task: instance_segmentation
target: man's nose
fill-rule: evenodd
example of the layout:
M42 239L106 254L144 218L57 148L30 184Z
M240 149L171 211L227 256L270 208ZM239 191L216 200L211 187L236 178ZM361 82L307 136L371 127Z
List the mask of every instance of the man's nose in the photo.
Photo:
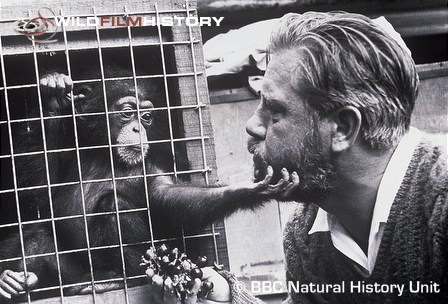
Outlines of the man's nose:
M260 140L264 140L266 135L266 128L263 122L263 120L259 114L259 111L256 111L252 117L247 121L246 126L246 132L253 137Z

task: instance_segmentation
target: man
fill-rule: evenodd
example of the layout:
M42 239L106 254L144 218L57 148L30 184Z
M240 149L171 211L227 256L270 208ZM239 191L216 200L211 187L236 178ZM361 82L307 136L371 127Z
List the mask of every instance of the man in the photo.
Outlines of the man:
M286 228L284 242L287 279L296 286L313 284L324 288L312 292L291 289L287 303L434 303L447 301L448 218L446 149L429 137L410 127L410 121L418 89L418 78L411 55L380 27L364 16L339 12L333 13L311 13L289 14L283 17L273 33L269 49L271 57L264 79L261 102L254 115L247 123L247 131L251 137L248 147L254 158L256 180L263 179L268 164L285 178L289 178L282 168L298 173L300 180L299 189L290 197L300 204ZM215 284L215 291L204 302L229 300L233 303L254 303L258 301L243 290L230 274L222 273L230 284L231 296L227 296L227 284ZM188 301L195 304L195 295L200 282L196 282ZM212 272L206 276L209 280L222 279ZM174 301L169 292L165 292L165 302ZM160 278L156 278L153 288L160 287Z

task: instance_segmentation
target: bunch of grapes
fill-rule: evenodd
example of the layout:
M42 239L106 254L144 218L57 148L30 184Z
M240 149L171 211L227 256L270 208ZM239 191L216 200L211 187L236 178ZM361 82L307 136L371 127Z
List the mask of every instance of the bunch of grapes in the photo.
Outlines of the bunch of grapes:
M174 248L171 250L166 244L162 244L156 248L151 247L142 255L140 266L146 267L146 273L149 277L153 277L156 274L162 277L164 282L167 277L170 277L175 291L183 304L188 292L193 286L196 278L202 280L203 274L201 268L207 266L207 256L199 256L195 264L190 260L185 253L179 252L178 248ZM209 281L202 281L198 297L207 297L208 293L213 290L213 282Z

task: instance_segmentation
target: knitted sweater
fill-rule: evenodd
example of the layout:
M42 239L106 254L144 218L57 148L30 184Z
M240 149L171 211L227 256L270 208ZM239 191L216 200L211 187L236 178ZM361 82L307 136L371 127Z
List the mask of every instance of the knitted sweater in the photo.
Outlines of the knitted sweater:
M296 285L313 283L322 286L329 286L328 284L344 285L344 292L338 293L336 288L321 292L309 292L303 291L291 292L286 302L292 303L447 303L448 271L448 190L447 157L446 150L433 144L427 139L423 139L417 147L390 211L384 232L373 272L369 275L334 247L329 233L316 233L308 235L317 213L318 207L313 204L305 204L299 203L298 208L285 229L284 242L287 280ZM403 288L403 294L398 297L398 289L368 293L358 289L356 286L373 287L375 283L383 288L393 288L390 284L397 284ZM233 303L260 303L254 298L249 301L245 291L235 292L232 287ZM410 293L410 281L414 291L420 283L427 284L429 289L414 293ZM244 294L245 301L237 300Z

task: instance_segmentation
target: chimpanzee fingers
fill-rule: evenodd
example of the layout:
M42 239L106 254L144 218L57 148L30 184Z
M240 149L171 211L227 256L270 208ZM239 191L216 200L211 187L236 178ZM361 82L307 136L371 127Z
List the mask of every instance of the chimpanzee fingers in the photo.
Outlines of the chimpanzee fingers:
M290 180L290 176L288 170L285 168L284 167L281 171L282 179L286 181L289 181Z
M53 76L55 80L56 86L54 90L54 94L57 98L59 109L67 109L69 108L71 104L71 98L67 95L71 92L73 83L72 82L71 78L66 75L57 73L53 74Z
M276 190L279 191L279 196L282 198L287 198L298 188L300 180L298 174L294 171L290 176L288 173L289 180L285 181L282 181L282 182Z
M9 270L5 270L0 276L0 286L2 289L10 294L18 294L18 292L22 291L27 287L26 284L23 272L16 272Z
M24 290L23 286L22 286L17 282L11 278L12 277L7 276L1 281L0 282L0 288L5 292L11 295L18 295L18 292Z
M69 76L63 74L57 73L47 75L40 79L39 83L41 92L44 95L51 96L55 96L60 98L71 92L73 86L73 82Z
M264 178L263 183L267 184L271 181L273 174L273 168L270 166L268 166L267 169L266 177Z
M274 198L274 197L280 190L280 189L285 186L283 185L287 182L282 179L280 179L277 184L273 185L265 184L264 181L257 183L258 193L262 196L270 198Z
M294 171L291 175L291 182L294 184L298 185L300 183L300 179L296 171Z
M81 100L85 99L85 95L83 94L78 94L80 95L75 95L74 94L73 99L75 103L79 101L83 101Z
M17 272L9 270L6 270L4 271L5 277L10 277L14 279L17 282L22 285L25 285L25 276L24 272ZM34 274L35 273L29 272L28 273L28 277L30 274Z
M295 171L290 175L286 168L283 168L281 172L282 178L274 185L268 185L266 189L261 193L268 196L274 198L276 197L281 198L286 198L290 196L297 188L299 184L299 176Z
M283 191L285 187L289 184L289 181L282 178L276 183L278 184L273 185L269 185L269 190L273 192L278 192Z
M72 91L73 87L73 82L71 78L69 76L62 74L62 77L64 81L65 85L65 94L66 94Z
M3 298L11 299L11 294L3 290L2 286L0 284L0 300L3 296Z
M264 189L268 186L272 178L273 174L273 170L271 166L268 166L267 168L267 172L265 178L261 181L255 184L255 188Z
M290 174L286 168L281 169L281 174L282 178L274 185L269 184L272 178L273 174L273 168L270 166L268 166L266 175L263 181L256 183L255 189L257 190L260 195L270 197L268 198L282 197L286 197L290 195L297 187L299 180L298 176L296 172Z
M9 284L12 282L1 282L0 287L1 288L7 293L11 295L18 295L18 291L14 289L14 287ZM19 291L21 291L20 289Z
M47 82L48 80L46 87L46 93L50 96L55 96L56 94L56 80L54 76L55 75L52 75L47 77Z
M298 184L289 183L286 187L285 187L283 191L280 195L280 197L285 199L291 196L292 193L298 188Z
M297 186L299 184L300 180L298 174L294 171L290 176L289 174L289 179L287 181L287 185L286 185L287 187L292 186Z
M64 75L60 74L57 74L55 77L56 86L55 90L56 94L59 98L61 98L66 95L66 89L65 84Z
M47 94L48 90L48 77L45 77L39 80L41 81L39 82L40 86L41 94Z
M58 98L58 100L59 109L63 112L67 110L67 109L71 109L71 98L68 96L65 95Z
M5 270L0 276L0 297L4 297L11 298L11 295L18 295L22 291L26 289L34 286L37 282L37 277L34 273L30 272L28 274L28 278L25 280L24 272L16 272L9 270Z

